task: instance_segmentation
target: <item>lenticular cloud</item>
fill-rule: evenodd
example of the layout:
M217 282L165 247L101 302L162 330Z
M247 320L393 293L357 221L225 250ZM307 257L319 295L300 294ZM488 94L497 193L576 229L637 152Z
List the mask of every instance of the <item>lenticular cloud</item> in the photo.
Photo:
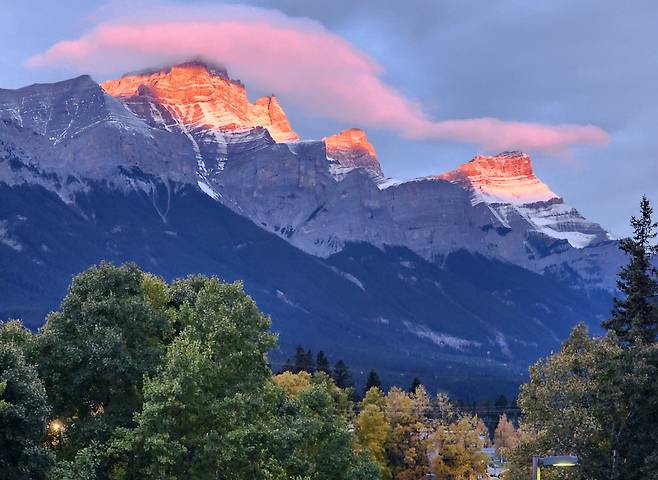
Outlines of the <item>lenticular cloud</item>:
M302 107L310 114L333 119L353 125L391 130L407 138L465 142L489 149L517 149L558 151L571 145L604 144L609 140L607 134L598 127L589 125L549 125L484 118L453 120L432 120L423 111L421 105L408 99L381 79L382 69L375 61L340 37L330 32L318 23L307 19L293 19L275 11L247 8L180 8L164 16L155 4L138 22L117 20L98 24L91 32L75 40L60 42L28 60L28 65L34 67L64 67L101 76L120 71L132 71L201 57L227 66L232 75L260 89L271 91Z

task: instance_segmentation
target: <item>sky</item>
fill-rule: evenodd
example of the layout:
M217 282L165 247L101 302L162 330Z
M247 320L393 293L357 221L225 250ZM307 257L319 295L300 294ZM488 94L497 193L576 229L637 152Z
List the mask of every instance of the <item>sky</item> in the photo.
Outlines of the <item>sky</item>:
M350 127L364 127L387 176L406 179L449 171L479 153L492 154L504 149L521 149L531 154L537 175L585 216L602 224L616 235L628 235L628 218L636 213L642 193L658 203L658 5L653 1L564 0L536 1L407 0L403 2L298 0L190 1L4 0L0 22L0 88L16 88L37 82L51 82L88 72L98 81L118 77L124 72L201 56L225 65L231 75L244 81L252 100L263 94L276 93L296 130L305 139L319 138Z

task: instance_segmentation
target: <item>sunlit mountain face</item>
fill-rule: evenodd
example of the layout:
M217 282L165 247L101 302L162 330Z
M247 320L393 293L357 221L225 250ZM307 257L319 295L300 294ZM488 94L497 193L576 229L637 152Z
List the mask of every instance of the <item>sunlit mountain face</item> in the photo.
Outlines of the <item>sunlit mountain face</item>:
M549 187L536 177L532 168L530 156L521 152L505 152L495 156L477 156L472 160L461 165L458 169L438 176L439 178L463 185L474 190L476 194L475 199L492 203L496 202L500 203L523 204L549 201L558 197Z
M118 79L102 83L103 89L109 94L122 100L127 107L139 115L148 116L151 121L166 127L173 127L172 120L178 125L188 129L201 128L231 131L258 126L266 128L273 139L279 142L296 140L300 137L293 131L287 118L274 95L260 98L253 103L249 102L245 86L241 82L230 79L226 71L219 67L213 67L201 62L189 62L157 71L126 75ZM147 112L143 111L144 107L150 108ZM161 112L163 108L167 111L165 115Z
M245 86L222 69L196 61L124 76L99 85L87 76L61 82L0 91L0 263L12 267L0 270L0 284L6 294L0 300L0 317L24 317L37 327L62 296L72 274L102 259L137 261L143 268L169 278L197 272L244 280L247 289L271 317L281 339L280 359L298 343L345 357L359 371L377 367L392 382L401 375L426 374L428 385L468 391L470 375L486 366L486 377L502 379L512 392L529 362L556 347L576 322L585 320L595 327L607 313L619 258L616 241L599 225L587 220L533 173L530 155L510 151L493 156L476 156L453 171L403 182L387 177L365 132L355 127L321 139L299 139L274 95L250 102ZM446 365L446 370L437 372L436 364Z

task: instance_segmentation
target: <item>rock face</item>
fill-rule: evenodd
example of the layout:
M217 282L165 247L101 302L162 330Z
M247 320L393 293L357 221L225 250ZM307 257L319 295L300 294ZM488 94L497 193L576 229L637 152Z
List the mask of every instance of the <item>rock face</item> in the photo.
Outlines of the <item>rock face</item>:
M299 136L293 131L284 112L275 96L267 96L259 99L253 104L249 102L244 85L238 81L230 79L225 70L198 62L189 62L158 71L124 76L119 79L102 83L103 89L109 94L122 100L127 107L141 117L148 119L149 123L169 128L177 127L185 130L206 129L216 129L222 131L234 131L257 126L265 127L273 139L278 142L298 140Z
M519 215L529 222L534 232L538 232L557 239L566 240L572 247L579 248L611 240L610 235L599 225L585 219L574 209L565 205L564 200L551 191L549 187L536 177L532 168L530 156L521 152L504 152L495 156L477 156L454 171L443 174L436 177L459 185L471 193L471 200L473 205L484 203L497 213L501 222L509 228L509 215Z
M352 128L331 136L325 137L323 140L326 146L327 159L329 160L331 169L334 177L341 179L348 173L356 168L362 168L374 178L383 178L384 175L376 155L375 149L368 140L364 131L356 128Z
M539 202L546 202L558 198L548 187L536 177L532 168L530 156L521 152L504 152L494 156L478 156L451 172L445 173L436 177L458 184L473 192L473 204L484 202L488 203L527 204Z

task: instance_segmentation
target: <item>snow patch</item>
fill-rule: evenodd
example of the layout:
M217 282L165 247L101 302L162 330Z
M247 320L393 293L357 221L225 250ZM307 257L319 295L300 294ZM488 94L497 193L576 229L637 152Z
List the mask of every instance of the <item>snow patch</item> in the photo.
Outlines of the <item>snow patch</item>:
M340 270L334 267L331 267L331 270L353 283L363 291L365 291L365 288L361 281L358 278L351 274Z
M430 340L435 344L441 347L448 347L456 350L463 351L473 347L480 347L482 344L476 341L461 338L435 331L426 326L405 321L403 323L408 330L416 336Z
M0 221L0 243L1 243L9 247L18 252L23 251L23 246L20 242L10 237L8 230L8 221Z
M197 184L202 191L215 200L217 200L222 196L218 193L211 187L206 183L202 181L198 180Z

